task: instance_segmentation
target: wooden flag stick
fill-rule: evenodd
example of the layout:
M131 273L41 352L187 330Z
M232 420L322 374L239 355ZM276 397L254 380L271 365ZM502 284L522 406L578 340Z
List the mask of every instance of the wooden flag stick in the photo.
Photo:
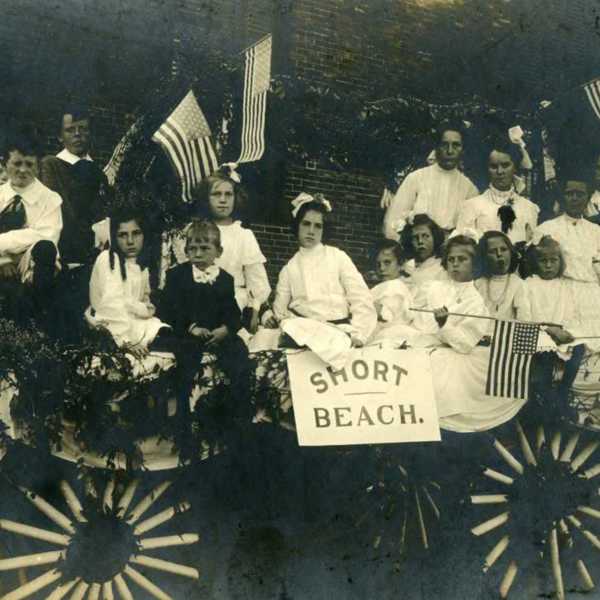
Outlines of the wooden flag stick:
M472 318L476 318L495 321L501 320L510 323L514 323L532 325L562 327L560 324L549 322L526 321L514 319L498 319L500 318L486 315L482 315L456 312L448 312L448 316L456 316ZM435 311L430 309L410 308L409 311L433 314Z

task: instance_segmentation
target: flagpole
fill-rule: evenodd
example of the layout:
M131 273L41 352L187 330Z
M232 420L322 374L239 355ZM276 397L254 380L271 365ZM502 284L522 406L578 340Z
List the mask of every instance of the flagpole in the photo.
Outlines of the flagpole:
M464 313L452 312L448 312L448 316L459 316L463 317L476 318L495 321L500 320L511 323L518 323L531 325L550 326L563 327L559 324L548 322L543 322L523 321L512 319L502 319L485 315L468 314ZM409 308L410 311L434 314L435 310L414 308Z

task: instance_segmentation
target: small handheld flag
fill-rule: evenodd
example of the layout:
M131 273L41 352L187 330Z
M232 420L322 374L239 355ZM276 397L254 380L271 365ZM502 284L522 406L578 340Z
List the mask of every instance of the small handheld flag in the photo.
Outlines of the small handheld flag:
M198 104L194 93L190 90L181 102L153 135L152 140L161 145L169 158L182 184L182 197L185 202L191 201L191 190L202 180L218 169L218 161L210 139L211 133L208 123Z
M486 386L486 394L492 396L527 400L529 392L529 376L532 358L536 350L541 325L498 320L495 325L488 367L488 372Z
M262 157L265 147L264 135L266 108L266 95L270 87L271 71L272 36L268 35L245 51L245 64L243 110L243 121L240 158L235 162L240 163L257 161Z
M583 88L591 107L595 114L598 119L600 119L600 79L597 79L584 85Z

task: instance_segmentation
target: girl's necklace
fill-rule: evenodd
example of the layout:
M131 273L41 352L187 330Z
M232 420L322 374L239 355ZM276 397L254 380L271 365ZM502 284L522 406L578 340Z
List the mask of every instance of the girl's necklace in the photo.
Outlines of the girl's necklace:
M492 297L491 288L491 282L493 278L486 278L486 297L488 301L488 304L495 305L495 312L498 313L500 306L503 302L507 293L510 279L510 275L506 275L506 280L503 288L500 294L496 298Z

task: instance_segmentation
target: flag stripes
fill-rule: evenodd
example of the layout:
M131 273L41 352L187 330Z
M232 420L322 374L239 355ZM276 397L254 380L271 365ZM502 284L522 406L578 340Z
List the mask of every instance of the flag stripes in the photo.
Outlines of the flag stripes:
M270 85L272 38L270 35L245 51L244 95L243 102L243 119L240 157L237 162L252 162L260 159L264 153L265 145L264 137L267 93Z
M218 169L218 161L210 140L211 132L192 91L190 91L179 105L155 133L152 139L163 147L181 181L183 200L187 202L191 201L191 192L202 180Z
M513 398L526 400L529 393L529 376L533 354L536 350L539 333L539 325L498 320L495 324L493 341L490 354L486 386L486 394L494 397Z
M584 89L591 107L596 115L597 118L600 119L600 80L596 80L584 85Z

